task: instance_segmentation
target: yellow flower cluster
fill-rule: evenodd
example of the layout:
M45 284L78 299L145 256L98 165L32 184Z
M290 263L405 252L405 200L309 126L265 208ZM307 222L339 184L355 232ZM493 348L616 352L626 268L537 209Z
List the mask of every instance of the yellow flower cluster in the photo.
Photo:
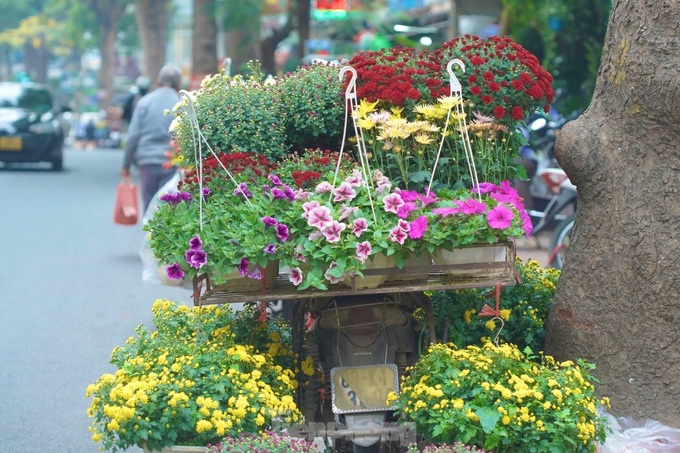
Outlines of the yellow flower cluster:
M172 444L178 438L195 445L206 445L228 435L249 432L255 433L267 429L274 417L294 424L301 416L292 396L298 384L293 370L285 370L273 361L271 344L262 352L249 345L236 344L231 326L232 312L227 308L216 306L191 308L160 299L153 305L154 320L157 330L151 333L142 326L137 328L137 338L129 339L123 347L115 348L111 360L118 368L115 374L105 374L86 389L86 396L93 398L87 414L94 420L91 428L93 440L103 443L105 449L145 445L150 449ZM280 342L276 354L290 354ZM270 339L273 344L281 338L272 333Z
M472 346L458 350L453 344L434 344L402 381L400 396L392 395L405 419L416 423L418 430L433 442L450 442L475 433L468 443L489 448L485 443L499 440L512 451L522 451L523 442L529 442L524 446L536 445L543 439L553 444L563 438L566 451L571 439L579 439L586 448L594 448L598 440L604 439L604 426L597 413L593 386L586 370L570 361L560 363L547 355L541 363L530 360L513 345L485 343L482 347Z

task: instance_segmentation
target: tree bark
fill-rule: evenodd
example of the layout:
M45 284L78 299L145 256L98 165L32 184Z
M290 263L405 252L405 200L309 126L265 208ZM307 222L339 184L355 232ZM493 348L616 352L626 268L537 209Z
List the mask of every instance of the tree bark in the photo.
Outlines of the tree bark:
M590 105L584 114L564 127L557 140L556 156L572 182L578 186L579 205L567 258L546 326L546 352L562 360L582 357L597 364L598 394L610 397L613 415L656 420L680 427L680 300L680 193L677 182L680 169L680 79L680 2L672 0L614 0L594 95Z
M168 10L168 6L169 0L137 0L135 16L137 25L139 29L141 45L143 50L144 56L142 71L150 80L155 81L160 70L165 63L167 38Z
M213 4L213 0L194 0L193 7L192 59L192 83L200 82L207 74L214 74L218 72L217 51L216 45L217 33L214 13L211 8Z

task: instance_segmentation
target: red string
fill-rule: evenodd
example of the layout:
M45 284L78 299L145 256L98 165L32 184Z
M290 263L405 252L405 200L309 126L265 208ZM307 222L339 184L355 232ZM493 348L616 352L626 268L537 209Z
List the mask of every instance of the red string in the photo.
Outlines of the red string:
M496 282L495 292L490 294L489 297L491 297L495 294L495 311L492 307L485 303L478 315L488 317L501 317L500 310L500 297L501 287L500 282Z

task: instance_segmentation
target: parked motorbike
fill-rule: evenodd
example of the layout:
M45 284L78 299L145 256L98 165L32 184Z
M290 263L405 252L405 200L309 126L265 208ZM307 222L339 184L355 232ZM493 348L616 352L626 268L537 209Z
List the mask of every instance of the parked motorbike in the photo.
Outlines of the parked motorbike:
M413 313L425 297L422 293L399 293L386 295L346 296L316 302L311 308L317 314L309 331L305 344L309 345L307 352L317 357L318 365L323 372L322 387L326 398L318 402L312 399L320 393L311 388L308 395L312 404L305 404L307 410L313 412L313 421L327 424L332 421L335 428L326 432L329 448L339 451L358 452L397 452L401 446L406 445L408 435L415 441L415 432L409 433L407 427L397 424L393 414L395 408L387 405L387 395L391 392L398 392L399 380L407 368L415 364L419 356L421 328Z

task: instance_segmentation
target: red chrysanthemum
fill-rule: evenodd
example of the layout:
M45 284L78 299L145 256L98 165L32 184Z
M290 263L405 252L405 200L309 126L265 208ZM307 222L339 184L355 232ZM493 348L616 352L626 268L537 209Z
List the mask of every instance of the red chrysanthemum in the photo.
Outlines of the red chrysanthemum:
M525 114L523 109L519 106L516 106L511 109L510 115L514 120L519 121L523 119Z
M506 110L504 107L500 106L496 106L493 110L493 115L496 119L500 119L504 118L506 114Z

